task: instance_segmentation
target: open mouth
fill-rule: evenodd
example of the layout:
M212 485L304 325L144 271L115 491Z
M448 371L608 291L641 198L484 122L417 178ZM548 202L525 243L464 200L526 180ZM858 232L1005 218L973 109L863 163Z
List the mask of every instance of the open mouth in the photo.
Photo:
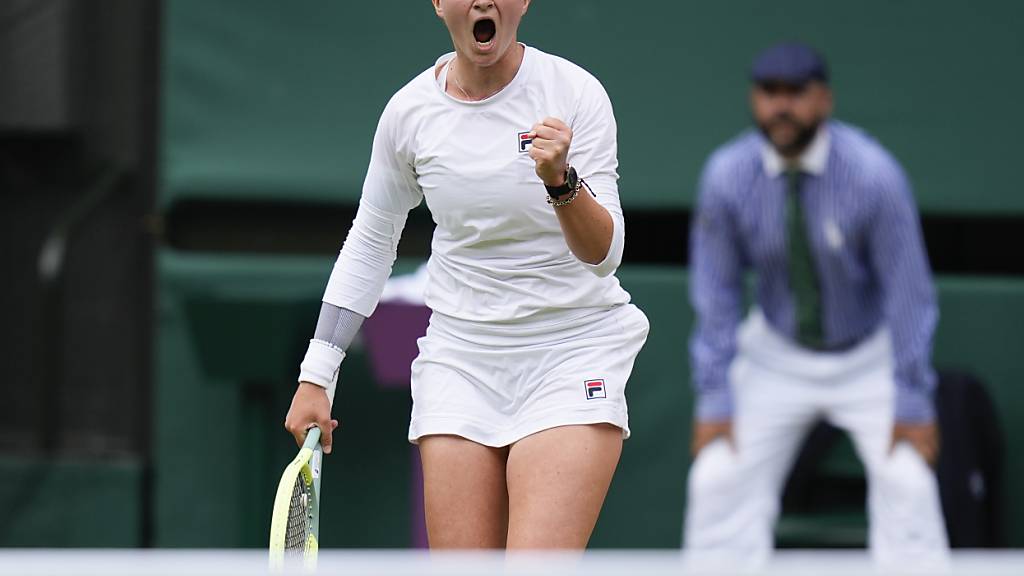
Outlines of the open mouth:
M494 21L490 19L482 19L475 22L473 29L473 34L476 41L482 45L487 45L493 40L496 34L496 25Z

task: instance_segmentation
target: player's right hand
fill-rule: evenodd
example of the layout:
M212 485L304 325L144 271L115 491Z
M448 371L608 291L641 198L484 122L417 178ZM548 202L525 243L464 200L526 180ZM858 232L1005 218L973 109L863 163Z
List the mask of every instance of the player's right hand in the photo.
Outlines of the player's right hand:
M692 454L695 458L704 447L717 438L725 438L732 445L733 445L731 420L710 422L698 421L695 422L692 438L691 449Z
M323 387L307 382L300 382L294 396L284 424L287 431L292 434L300 447L304 443L307 431L314 425L319 427L321 431L321 445L325 454L330 454L332 450L332 432L338 427L339 422L330 418L331 407L326 391Z

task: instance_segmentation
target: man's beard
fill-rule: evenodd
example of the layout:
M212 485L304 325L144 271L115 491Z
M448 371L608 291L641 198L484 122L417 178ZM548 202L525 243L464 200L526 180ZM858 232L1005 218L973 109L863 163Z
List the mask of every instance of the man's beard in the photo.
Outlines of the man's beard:
M787 157L795 157L802 153L810 144L824 119L819 119L807 125L803 125L793 117L787 114L782 114L772 119L766 123L758 123L760 130L782 156ZM777 124L783 122L789 123L797 128L797 133L795 138L791 142L781 145L772 139L770 129Z

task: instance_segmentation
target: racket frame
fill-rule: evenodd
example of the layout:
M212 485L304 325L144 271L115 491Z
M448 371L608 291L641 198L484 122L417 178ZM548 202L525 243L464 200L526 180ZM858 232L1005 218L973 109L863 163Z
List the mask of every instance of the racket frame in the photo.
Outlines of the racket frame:
M269 556L271 570L280 571L284 567L286 551L284 547L285 543L292 492L297 478L301 477L310 489L309 511L310 515L310 532L306 542L303 557L303 563L306 569L315 569L318 550L320 487L320 470L322 459L322 448L319 441L322 433L317 426L308 431L304 444L290 464L284 469L275 497L270 533Z

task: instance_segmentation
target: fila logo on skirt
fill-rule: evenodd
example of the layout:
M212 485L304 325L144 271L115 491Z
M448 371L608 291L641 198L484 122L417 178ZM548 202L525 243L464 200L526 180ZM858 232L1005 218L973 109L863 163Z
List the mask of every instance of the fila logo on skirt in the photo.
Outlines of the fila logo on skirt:
M587 399L606 398L606 393L605 384L603 379L596 379L592 380L586 380L584 383Z

